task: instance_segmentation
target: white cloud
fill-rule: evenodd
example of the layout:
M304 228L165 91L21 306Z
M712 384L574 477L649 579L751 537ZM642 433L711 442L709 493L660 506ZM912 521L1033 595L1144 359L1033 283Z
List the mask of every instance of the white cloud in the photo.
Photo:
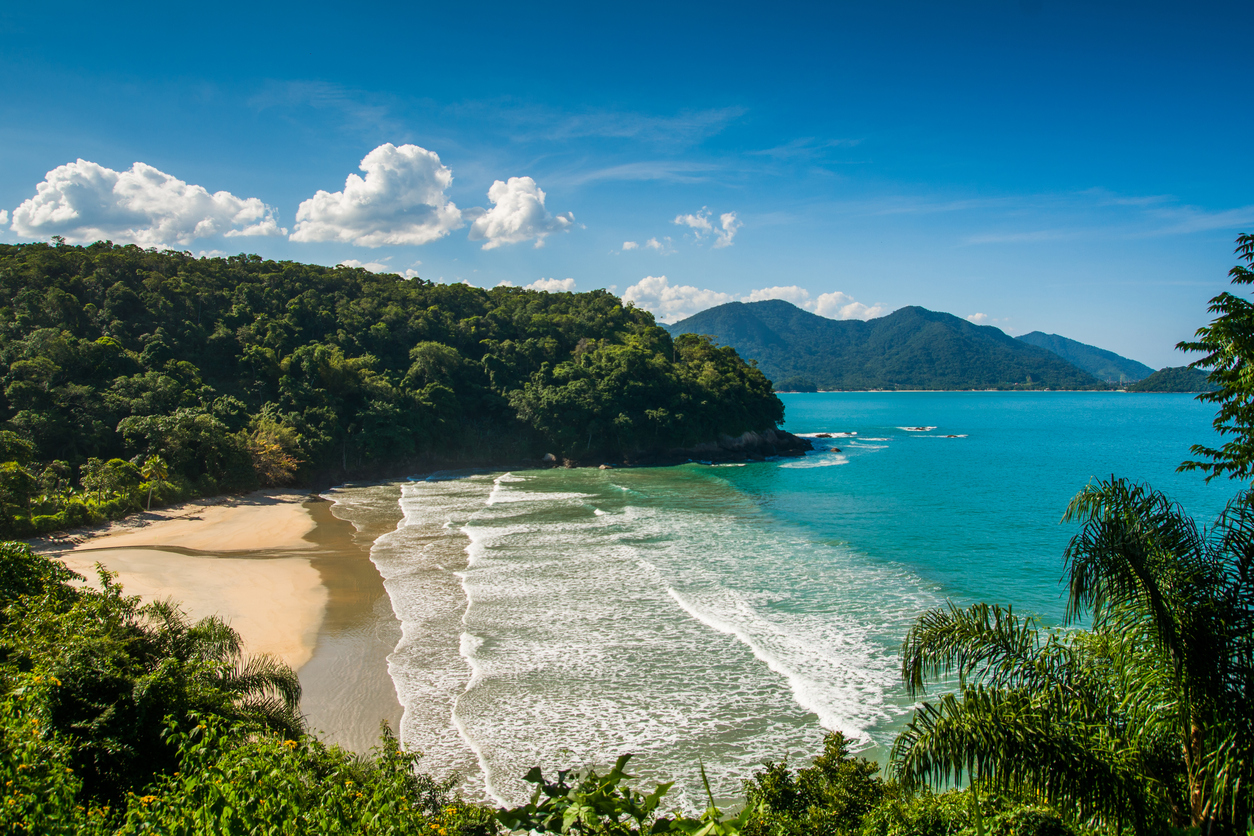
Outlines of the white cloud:
M709 220L710 213L708 209L704 207L700 211L694 214L680 215L676 216L673 223L677 225L686 226L694 230L697 237L700 238L712 231L713 227Z
M864 320L877 317L885 313L882 305L868 306L839 291L826 293L812 299L809 292L804 288L794 286L779 286L754 290L744 297L742 301L753 302L774 299L782 299L826 318L839 320L852 319L860 319Z
M808 304L810 297L808 291L798 286L778 286L753 290L743 300L750 302L762 301L772 299L781 299L801 307Z
M650 311L662 322L674 322L711 307L733 301L734 297L725 293L688 286L671 286L666 276L647 276L636 284L628 287L622 296L623 300Z
M663 253L674 252L670 248L671 238L668 236L659 241L656 237L648 239L644 246L649 249L655 250Z
M674 224L687 227L691 229L696 240L701 241L711 234L715 237L714 249L731 246L734 236L743 223L737 220L735 212L722 213L719 217L719 226L717 227L710 221L711 213L708 208L703 207L698 213L677 215L673 221Z
M338 266L353 268L361 268L373 273L395 272L388 265L378 262L364 262L354 259L349 259L339 262Z
M576 281L572 278L559 279L553 278L541 278L536 281L524 286L524 288L534 290L550 292L574 292L576 285Z
M638 249L639 245L637 242L631 241L624 241L621 248L624 251L626 251ZM0 224L4 221L0 220Z
M980 325L985 324L989 319L988 315L984 313L979 313L977 312L965 317L969 321L975 324Z
M730 212L720 215L720 220L721 230L714 232L717 240L712 247L716 249L731 246L733 238L737 231L743 224L737 220L735 212Z
M883 306L878 304L870 306L857 302L851 297L842 292L832 292L822 294L811 302L807 303L804 307L821 316L831 319L845 320L850 319L858 319L865 320L879 317L885 313Z
M364 262L354 259L347 259L336 265L352 268L361 268L374 273L387 273L396 274L411 279L419 276L418 271L414 268L421 264L421 260L414 262L412 267L400 271L386 263L390 257L380 262Z
M128 170L119 172L83 159L50 170L37 188L37 194L13 210L12 230L25 237L63 236L69 243L87 243L104 239L150 247L186 245L197 239L219 236L265 236L287 234L278 225L274 210L257 198L239 198L223 190L212 194L201 186L191 185L139 161Z
M332 193L321 190L300 204L296 217L297 223L290 240L302 242L341 241L371 248L388 245L422 245L438 239L463 225L461 211L443 194L453 181L451 169L441 163L437 154L415 145L395 146L387 142L367 154L359 164L366 178L351 173L346 179L344 190Z
M641 282L628 288L622 298L654 313L659 321L671 323L711 307L733 301L756 302L774 299L781 299L829 319L868 319L880 316L885 312L882 305L868 306L841 292L824 293L813 299L807 290L798 286L778 286L756 289L745 295L735 295L688 286L671 287L666 277L645 277Z
M494 204L491 210L472 210L475 216L469 235L470 240L486 240L483 249L492 249L500 246L534 239L537 248L543 245L545 237L554 232L568 229L574 222L573 214L552 216L545 209L545 193L530 176L512 177L507 181L496 180L488 191L489 200Z
M0 210L0 227L8 223L8 214L7 210Z

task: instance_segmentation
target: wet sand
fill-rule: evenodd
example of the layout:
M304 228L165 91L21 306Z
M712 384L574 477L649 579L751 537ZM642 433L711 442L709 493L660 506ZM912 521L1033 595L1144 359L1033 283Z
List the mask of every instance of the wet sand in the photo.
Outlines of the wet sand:
M383 530L358 532L352 523L334 517L331 501L297 491L264 491L137 515L99 530L32 545L40 551L58 556L71 568L94 581L97 562L113 573L126 591L147 600L174 599L193 619L219 614L242 635L247 653L272 653L297 670L303 686L302 711L323 739L364 753L377 742L380 722L387 721L396 730L402 712L387 667L387 658L400 639L400 628L377 570L369 558L370 545Z

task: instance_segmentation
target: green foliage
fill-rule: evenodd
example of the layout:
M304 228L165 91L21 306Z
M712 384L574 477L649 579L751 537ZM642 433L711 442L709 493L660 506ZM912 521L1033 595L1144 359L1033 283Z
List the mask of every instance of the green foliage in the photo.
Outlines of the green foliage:
M104 572L101 590L76 587L69 583L78 577L53 559L35 555L22 543L2 543L0 551L0 680L9 713L44 730L50 741L65 744L60 760L77 778L81 797L116 804L128 789L173 766L176 750L167 736L167 721L184 727L193 713L208 714L290 734L299 731L299 682L292 670L267 657L244 657L238 635L217 618L191 623L171 604L140 605L138 599L126 597Z
M840 733L825 736L823 754L815 758L812 766L791 773L784 762L765 764L764 770L745 783L746 796L752 813L743 831L746 836L830 836L859 832L865 816L892 793L878 775L879 767L863 758L850 758L847 740Z
M767 379L732 352L698 340L674 341L645 313L604 292L550 294L508 287L485 290L351 269L268 261L255 256L208 258L99 243L87 247L0 244L0 534L27 536L197 494L296 482L321 474L341 478L400 467L535 459L548 452L572 460L618 458L773 428L782 420L782 408ZM128 472L155 456L165 462L166 476Z
M1105 382L1114 384L1131 383L1150 377L1154 372L1150 367L1115 353L1057 335L1034 331L1015 338L1020 341L1051 351L1082 370Z
M1218 387L1211 381L1209 375L1201 370L1188 367L1167 367L1126 388L1130 392L1175 393L1204 393L1216 391Z
M494 817L506 830L544 833L603 834L607 836L631 836L671 832L672 820L658 815L660 802L671 787L670 783L658 785L653 792L645 796L624 783L633 777L624 771L631 755L621 756L607 775L601 777L593 770L575 778L573 784L567 782L570 771L559 771L556 782L547 781L538 766L529 771L523 780L536 785L530 803L519 807L499 810Z
M1254 350L1254 303L1226 291L1211 299L1208 311L1218 316L1209 324L1197 330L1195 341L1181 341L1176 348L1185 351L1204 352L1205 356L1191 363L1190 369L1209 369L1209 379L1218 389L1200 394L1196 399L1220 405L1212 425L1221 436L1234 436L1219 448L1192 445L1191 453L1202 458L1183 462L1178 470L1201 470L1208 480L1224 475L1243 480L1254 478L1254 381L1250 359ZM1238 235L1236 252L1249 266L1236 265L1228 272L1233 286L1254 284L1254 235Z
M142 794L130 794L117 836L151 833L186 836L246 833L385 836L420 833L441 836L478 836L496 832L489 812L449 797L451 783L440 783L414 770L419 757L402 752L387 727L373 758L359 759L339 749L326 747L313 737L247 736L217 720L208 718L185 731L171 729L170 739L178 746L178 771L162 776Z
M925 790L912 796L888 799L869 813L863 823L862 836L1007 836L1074 836L1077 832L1056 810L1037 804L1017 802L1002 796L977 797L969 789L935 794Z
M666 328L674 335L689 333L707 334L752 360L774 381L802 381L826 390L905 389L1105 389L1105 384L1050 351L1017 340L992 326L978 326L954 316L911 306L871 321L826 319L778 299L752 303L733 302L704 311Z
M1065 517L1084 523L1066 550L1070 619L1091 618L1092 630L1049 631L1007 609L981 604L962 610L952 606L924 614L911 630L902 648L902 674L913 693L921 692L927 681L952 674L959 690L921 706L893 748L894 767L905 784L959 780L966 774L992 789L1044 799L1075 819L1145 833L1191 824L1224 831L1250 817L1254 734L1249 725L1254 687L1254 493L1238 494L1210 531L1201 533L1182 509L1151 489L1113 480L1090 485L1073 500Z

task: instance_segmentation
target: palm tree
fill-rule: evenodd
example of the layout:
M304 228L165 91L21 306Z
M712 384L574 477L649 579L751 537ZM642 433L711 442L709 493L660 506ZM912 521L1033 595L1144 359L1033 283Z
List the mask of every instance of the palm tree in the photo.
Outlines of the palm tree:
M141 468L141 475L149 484L149 490L147 499L146 510L151 510L151 501L154 489L159 484L164 484L168 478L168 467L162 458L157 455L151 455L146 458Z
M214 713L234 719L251 721L291 737L297 736L304 731L304 722L299 710L301 684L296 674L290 667L268 654L244 655L240 635L218 616L211 616L192 623L176 605L169 601L147 604L141 611L150 623L148 633L158 655L177 659L192 671L191 680L197 691L195 709Z
M1047 630L1010 610L982 604L963 610L950 606L920 616L903 644L902 672L911 693L922 693L929 679L956 676L957 691L922 705L893 748L894 769L905 783L970 779L976 784L1035 794L1087 821L1145 832L1164 820L1199 826L1204 834L1229 833L1249 820L1254 767L1254 599L1254 491L1238 494L1208 532L1200 531L1182 509L1155 490L1113 479L1085 487L1072 501L1064 518L1084 523L1064 554L1069 586L1067 623L1091 616L1091 630Z

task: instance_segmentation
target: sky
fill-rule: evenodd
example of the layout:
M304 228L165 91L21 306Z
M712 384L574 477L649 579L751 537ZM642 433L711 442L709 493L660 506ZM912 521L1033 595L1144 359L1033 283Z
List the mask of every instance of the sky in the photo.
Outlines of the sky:
M607 288L668 322L727 301L783 298L831 318L876 317L910 304L951 313L1016 335L1039 329L1106 348L1158 368L1188 362L1173 346L1209 320L1207 301L1227 288L1236 234L1254 231L1254 180L1248 34L1254 13L1249 3L889 2L871 3L406 4L372 7L337 4L61 4L5 3L0 12L0 242L103 239L209 255L241 253L329 265L344 263L430 280L557 290Z

